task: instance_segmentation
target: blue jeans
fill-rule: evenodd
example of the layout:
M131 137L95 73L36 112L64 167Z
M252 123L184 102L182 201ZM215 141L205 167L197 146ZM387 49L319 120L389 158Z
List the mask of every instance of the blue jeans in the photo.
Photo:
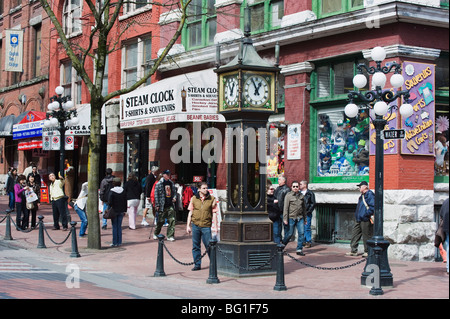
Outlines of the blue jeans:
M11 210L14 210L15 206L15 196L14 192L8 192L9 198L9 205L8 205Z
M115 217L111 219L112 227L112 233L113 239L112 244L116 246L121 245L122 243L122 222L124 214L122 213L117 213L119 214Z
M193 246L192 251L193 257L195 264L196 268L201 266L201 242L202 240L206 249L209 245L209 244L211 237L211 228L209 227L200 227L192 223L192 238ZM209 252L208 250L208 254L209 256Z
M446 236L446 240L445 247L447 255L447 274L449 271L449 233L447 233Z
M307 243L311 243L312 239L311 226L312 214L307 214L307 222L305 226L305 236L304 241Z
M102 219L102 226L106 226L107 224L107 219L103 218L103 214L106 210L108 207L107 203L105 203L103 204Z
M281 232L282 234L282 227L283 223L281 215L278 219L273 222L273 231L274 241L276 244L280 244L282 239Z
M81 221L79 236L84 236L85 234L88 223L87 217L85 211L81 209L80 209L75 203L74 208L79 217Z
M284 245L288 245L287 244L292 236L293 236L295 227L297 228L298 236L297 246L297 250L302 250L303 246L304 234L304 220L305 219L302 218L298 219L289 219L289 225L285 225L285 236L283 242Z

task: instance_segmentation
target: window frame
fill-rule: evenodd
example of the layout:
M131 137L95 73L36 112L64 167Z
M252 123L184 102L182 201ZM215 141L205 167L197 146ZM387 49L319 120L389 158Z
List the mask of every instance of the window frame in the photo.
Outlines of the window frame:
M78 0L79 2L79 16L74 16L74 11L77 7L72 8L72 1L70 0L66 0L64 3L63 7L62 16L62 25L64 32L66 36L70 37L78 35L82 33L82 24L80 19L82 16L83 4L84 0ZM79 28L80 29L74 30L74 24L75 26L74 20L76 19L80 20L79 21Z
M353 183L363 181L361 180L369 181L369 175L339 176L318 176L317 172L318 166L318 140L319 138L317 130L318 124L318 116L320 112L327 109L331 109L334 111L343 111L348 101L348 94L334 94L335 85L334 84L334 70L333 66L336 65L349 62L353 62L353 75L356 75L357 71L357 65L365 60L359 55L355 56L349 56L341 58L321 61L312 61L315 65L315 70L312 72L311 77L312 89L310 97L310 121L311 125L310 136L310 146L309 159L310 163L309 168L310 180L314 183ZM330 74L330 81L329 85L330 89L330 94L326 97L318 97L317 69L323 66L329 66ZM352 90L356 90L354 86Z
M338 11L333 12L329 13L322 13L322 1L324 0L312 0L312 8L318 19L336 15L340 14L354 11L359 10L364 8L364 0L362 4L363 5L356 6L352 6L352 1L354 0L341 0L341 9Z
M60 84L64 89L64 96L70 95L71 99L75 105L82 104L82 82L81 77L77 75L76 69L72 66L72 60L67 60L60 63ZM66 69L70 66L70 80L67 82L65 82L66 76ZM67 94L66 90L70 87L70 94Z
M262 29L255 30L251 26L251 34L257 34L278 29L282 28L281 27L281 18L280 21L280 25L274 25L272 20L273 16L272 7L273 9L274 2L283 2L283 12L282 16L284 16L284 0L254 0L253 3L249 3L248 4L249 0L244 0L241 6L241 17L240 21L241 25L241 29L243 30L245 26L245 15L244 11L247 6L247 2L250 9L254 7L261 6L262 3L264 7L264 20L263 25L264 25Z
M153 44L151 35L144 35L131 40L123 44L122 49L122 54L121 87L126 88L128 83L127 78L127 73L129 70L136 69L136 83L140 79L145 76L145 72L151 67L152 46ZM131 45L137 45L137 53L136 66L131 67L126 65L127 49ZM150 43L150 60L146 60L146 44L148 40ZM151 77L145 82L144 86L151 84ZM135 82L131 84L132 86Z
M209 15L209 0L198 0L202 2L202 7L201 14L200 18L194 19L193 21L189 21L189 17L182 31L182 42L186 50L192 50L202 48L214 44L214 38L211 42L210 39L211 37L209 25L210 21L214 21L216 31L214 35L217 34L217 11L214 6L214 14ZM200 39L199 44L191 45L190 40L191 31L189 30L189 26L200 23Z

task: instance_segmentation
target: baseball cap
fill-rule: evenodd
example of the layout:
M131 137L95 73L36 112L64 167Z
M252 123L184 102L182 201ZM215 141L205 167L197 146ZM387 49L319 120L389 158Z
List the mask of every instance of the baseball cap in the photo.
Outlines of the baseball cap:
M364 186L362 185L368 186L368 183L366 181L362 181L357 185L357 187Z
M164 174L171 175L170 170L166 170L162 173Z

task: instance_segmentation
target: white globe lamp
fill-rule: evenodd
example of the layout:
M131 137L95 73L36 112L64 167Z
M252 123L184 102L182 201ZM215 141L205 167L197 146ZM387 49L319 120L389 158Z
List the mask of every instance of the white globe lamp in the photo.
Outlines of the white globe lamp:
M374 110L377 115L382 116L386 114L388 110L388 106L386 102L382 101L377 101L374 106Z
M353 118L357 116L359 110L357 105L353 103L347 104L344 110L345 113L348 118Z

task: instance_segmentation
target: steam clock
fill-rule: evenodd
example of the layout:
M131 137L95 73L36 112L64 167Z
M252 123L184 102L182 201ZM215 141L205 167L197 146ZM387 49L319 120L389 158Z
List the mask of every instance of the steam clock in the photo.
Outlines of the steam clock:
M241 40L238 54L232 61L225 65L217 67L215 71L218 75L218 111L227 119L226 140L227 184L227 208L221 226L220 241L218 245L220 252L217 256L218 272L225 275L238 276L246 276L275 273L275 260L276 246L273 241L272 222L268 219L266 196L266 183L267 133L266 129L268 117L276 111L276 91L278 75L280 70L277 65L273 66L259 56L254 47L250 34L250 15L247 7L247 21L244 33L245 37Z

